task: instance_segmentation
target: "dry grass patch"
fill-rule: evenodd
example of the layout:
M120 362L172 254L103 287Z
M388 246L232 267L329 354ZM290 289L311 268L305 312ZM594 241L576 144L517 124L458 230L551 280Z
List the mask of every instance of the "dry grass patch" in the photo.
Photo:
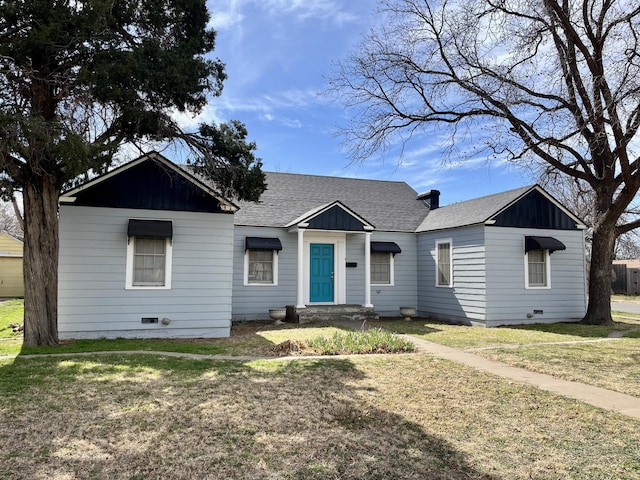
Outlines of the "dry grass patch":
M639 328L635 323L619 322L612 326L595 326L570 323L526 325L491 328L476 327L449 324L433 320L423 319L416 319L411 322L407 322L395 319L383 319L378 325L393 332L409 334L420 338L452 347L465 349L469 348L498 347L502 345L520 345L557 342L580 341L591 339L606 338L611 332Z
M640 422L427 356L415 355L282 362L275 360L246 363L114 355L105 357L59 360L48 358L5 360L0 369L0 445L0 471L4 478L21 479L215 479L410 479L489 480L640 479Z
M576 381L640 397L640 319L613 316L617 323L613 326L596 326L568 323L504 327L488 329L484 328L441 324L437 322L421 320L414 322L389 321L381 323L385 328L411 334L424 339L454 347L468 349L477 354L515 366L569 380ZM629 332L623 339L595 342L589 341L606 339L609 334L616 331ZM572 344L567 342L587 342Z
M273 356L272 346L288 339L305 341L318 336L330 335L341 330L334 327L322 324L310 324L306 325L294 324L275 325L270 323L256 321L236 324L231 327L231 336L227 338L205 339L117 339L77 340L63 341L59 347L32 347L28 348L22 346L22 335L0 342L0 355L66 353L139 350L176 352L211 355L254 356Z
M475 352L489 358L507 363L511 365L569 380L576 381L640 397L640 333L629 337L605 342L569 345L546 345L542 347L531 346L514 349L505 349L501 348L487 351Z

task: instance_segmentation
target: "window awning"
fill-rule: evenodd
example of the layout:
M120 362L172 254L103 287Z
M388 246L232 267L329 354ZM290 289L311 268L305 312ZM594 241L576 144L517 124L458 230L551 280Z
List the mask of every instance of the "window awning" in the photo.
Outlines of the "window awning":
M127 233L128 237L164 238L172 238L172 221L156 220L149 220L129 219Z
M279 238L265 237L246 237L245 242L245 250L279 251L282 250L282 246L281 242Z
M401 248L394 242L371 242L371 246L370 251L373 253L392 253L393 255L401 253Z
M565 250L566 246L560 241L555 238L551 237L533 236L525 236L525 253L534 250L549 250L550 253L560 250Z

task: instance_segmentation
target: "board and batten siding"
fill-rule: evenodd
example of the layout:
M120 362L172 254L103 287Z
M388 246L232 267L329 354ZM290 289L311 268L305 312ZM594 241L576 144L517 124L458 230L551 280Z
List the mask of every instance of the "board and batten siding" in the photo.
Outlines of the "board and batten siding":
M230 335L231 314L233 239L233 215L206 213L89 207L60 205L59 308L59 338L118 338L226 337ZM171 220L173 225L171 289L125 289L127 238L127 227L129 218ZM158 317L158 324L142 324L142 317ZM170 319L169 325L161 324L164 317Z
M417 242L416 235L412 233L388 232L374 232L371 237L371 242L395 242L400 248L402 252L393 256L394 270L393 285L371 285L371 301L374 306L374 310L381 316L400 316L398 308L406 306L417 308ZM347 291L347 304L364 304L365 260L365 254L364 249L365 239L364 235L347 235L347 249L346 262L357 263L357 267L346 268Z
M487 296L485 254L485 240L484 229L482 225L418 234L418 314L424 316L430 316L444 320L465 323L484 323L487 306ZM452 287L436 287L436 241L451 239L453 270Z
M286 229L267 227L236 226L234 232L233 261L233 300L232 315L234 320L242 321L249 320L269 320L269 308L277 308L296 304L297 298L297 233L288 233ZM245 237L259 237L280 238L282 249L278 254L278 266L277 285L244 285Z
M0 232L0 297L20 297L24 296L23 268L23 243L4 232Z
M584 236L582 230L550 230L495 227L487 226L485 231L486 245L487 281L487 326L495 326L508 324L547 323L562 321L575 321L581 319L586 311L586 272L584 256ZM525 263L524 236L547 236L556 238L566 246L566 250L553 252L550 256L550 289L525 289ZM543 313L534 313L534 309Z

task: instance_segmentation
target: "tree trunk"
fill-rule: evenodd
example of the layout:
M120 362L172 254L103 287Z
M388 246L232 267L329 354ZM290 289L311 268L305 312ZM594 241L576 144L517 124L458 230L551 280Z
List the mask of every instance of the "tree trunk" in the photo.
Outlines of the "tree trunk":
M615 236L615 228L599 225L594 227L593 234L589 282L589 301L587 311L582 323L593 325L613 325L611 310L612 266L614 252Z
M24 232L24 298L25 302L24 321L24 342L25 346L58 345L57 306L58 253L58 199L59 193L55 180L48 176L35 176L24 182L23 194L25 227Z

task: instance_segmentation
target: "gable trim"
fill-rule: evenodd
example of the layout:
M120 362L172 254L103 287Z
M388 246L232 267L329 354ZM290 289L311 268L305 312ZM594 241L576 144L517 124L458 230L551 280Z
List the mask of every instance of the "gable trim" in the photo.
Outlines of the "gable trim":
M587 228L583 221L565 207L557 200L539 185L535 184L524 192L519 196L488 217L484 222L485 224L490 225L495 224L495 218L528 195L533 191L537 191L545 197L549 201L558 208L572 220L576 223L576 229L583 230Z
M363 231L372 231L376 228L362 217L342 203L336 200L336 201L321 205L304 213L300 216L285 226L285 228L297 227L300 228L308 228L309 223L315 218L335 207L338 207L363 225Z
M60 203L73 203L77 194L119 174L148 160L155 161L179 175L188 181L211 197L220 202L220 208L224 211L234 213L240 208L237 205L222 196L213 189L157 152L153 151L122 165L103 175L97 177L77 187L62 193L59 198Z

